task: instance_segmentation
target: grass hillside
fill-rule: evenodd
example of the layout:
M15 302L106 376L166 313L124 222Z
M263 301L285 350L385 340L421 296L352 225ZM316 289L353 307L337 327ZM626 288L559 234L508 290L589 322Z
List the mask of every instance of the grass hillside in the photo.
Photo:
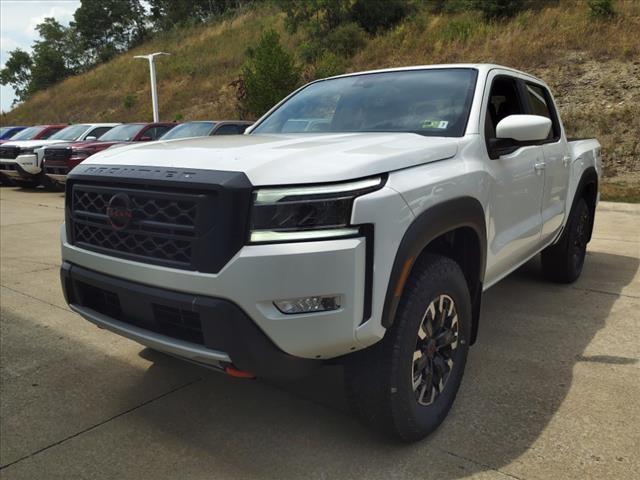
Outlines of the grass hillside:
M456 62L494 62L514 67L538 75L549 83L558 102L569 136L596 136L603 143L607 178L603 189L607 198L640 202L640 14L640 0L619 0L614 4L617 14L612 20L597 20L589 16L586 1L561 0L557 4L536 10L525 11L507 22L487 22L477 13L433 14L427 8L419 9L389 32L369 38L363 48L347 62L347 71L407 65ZM158 61L158 82L161 116L164 120L238 117L235 92L229 83L238 78L247 47L255 42L266 28L278 30L287 49L296 54L303 34L289 35L284 31L284 15L275 8L264 6L250 9L218 23L178 30L157 38L82 75L70 78L48 90L38 93L2 118L2 124L56 122L149 120L151 115L147 62L131 58L137 54L164 50L173 54Z

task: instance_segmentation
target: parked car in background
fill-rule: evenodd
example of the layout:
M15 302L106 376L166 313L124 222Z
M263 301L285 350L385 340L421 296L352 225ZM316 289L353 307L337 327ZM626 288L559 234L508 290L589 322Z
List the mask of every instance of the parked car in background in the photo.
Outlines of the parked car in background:
M10 142L22 141L27 140L46 139L55 133L69 126L65 124L54 124L52 125L39 125L28 127L14 134L12 138L4 140L0 140L0 145ZM0 173L0 185L8 185L12 184L10 178ZM0 151L0 157L2 157L2 153Z
M55 184L64 183L68 172L84 160L93 154L115 145L144 141L154 141L179 124L173 123L130 123L116 126L108 131L96 140L87 140L57 144L44 148L42 169L48 180Z
M93 123L89 124L78 124L67 126L45 139L41 138L29 140L13 140L0 146L0 177L19 186L32 187L39 185L41 180L42 147L53 144L82 140L95 140L120 123Z
M67 124L56 124L54 125L38 125L29 127L25 127L9 138L4 139L0 139L0 144L9 142L26 140L45 139L49 138L50 136L67 127Z
M27 128L26 126L7 126L3 127L0 127L0 141L5 141L10 139L19 132Z
M241 134L253 123L246 121L192 121L180 124L160 138L160 140L169 140L216 135L232 135Z

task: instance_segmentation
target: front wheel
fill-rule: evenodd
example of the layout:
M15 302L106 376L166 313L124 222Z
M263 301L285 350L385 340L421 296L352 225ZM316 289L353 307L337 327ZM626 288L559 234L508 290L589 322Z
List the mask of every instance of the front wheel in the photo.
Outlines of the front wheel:
M23 179L15 179L14 178L13 183L17 186L24 189L34 189L38 187L40 182L31 180Z
M353 408L372 425L405 441L416 441L434 431L445 418L453 403L461 382L466 362L471 330L471 301L465 278L458 264L449 258L424 254L414 267L407 281L393 325L379 343L352 356L346 366L347 389Z
M577 203L567 223L566 228L557 244L548 247L543 251L541 256L543 273L548 280L561 283L571 283L578 279L583 269L592 218L591 212L584 198L580 198Z

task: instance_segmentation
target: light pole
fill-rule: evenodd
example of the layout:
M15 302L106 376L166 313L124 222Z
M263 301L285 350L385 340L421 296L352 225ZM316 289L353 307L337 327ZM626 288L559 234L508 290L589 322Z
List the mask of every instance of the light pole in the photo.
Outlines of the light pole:
M153 118L154 123L159 121L158 105L157 90L156 80L155 63L155 57L162 55L170 55L169 53L161 52L157 52L152 54L146 55L138 55L133 58L148 59L150 71L151 91L152 98Z

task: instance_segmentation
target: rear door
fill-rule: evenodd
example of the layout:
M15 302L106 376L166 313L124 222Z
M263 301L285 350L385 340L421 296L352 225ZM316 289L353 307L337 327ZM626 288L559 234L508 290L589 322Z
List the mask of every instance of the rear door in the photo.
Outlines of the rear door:
M485 283L491 284L518 266L534 254L539 244L542 226L541 213L541 206L544 184L544 175L540 168L544 158L542 147L538 145L522 146L514 152L487 161L487 167L493 182L490 188L487 229L489 245ZM508 115L527 114L527 104L521 78L494 69L488 76L487 85L488 91L483 102L483 115L485 142L488 153L490 140L494 138L497 124Z
M544 157L544 187L541 210L542 220L542 242L546 242L557 234L563 223L566 207L566 201L570 171L570 157L566 140L563 135L558 116L550 93L543 85L529 81L525 81L525 88L527 96L529 112L535 115L544 116L552 120L552 129L547 139L542 145Z

